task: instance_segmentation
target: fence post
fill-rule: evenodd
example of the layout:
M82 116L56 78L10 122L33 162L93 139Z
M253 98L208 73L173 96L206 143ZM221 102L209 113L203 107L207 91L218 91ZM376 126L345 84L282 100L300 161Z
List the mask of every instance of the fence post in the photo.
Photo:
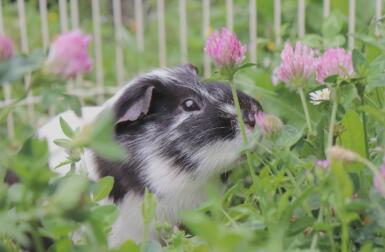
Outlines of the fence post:
M226 0L226 22L227 28L231 31L233 31L234 27L233 22L234 24L234 15L233 0Z
M28 54L29 52L27 31L26 22L25 5L24 0L18 0L17 2L18 8L19 30L20 28L21 49L23 53ZM25 89L27 93L28 109L28 117L32 124L35 124L34 115L33 105L31 101L32 99L32 94L30 89L31 87L31 75L32 74L28 73L24 76L24 81Z
M160 67L164 67L167 65L166 58L166 33L165 29L164 4L164 0L157 0L157 7L158 27L158 33L159 53L159 63Z
M275 40L276 46L280 46L281 42L281 0L274 0L274 22Z
M375 10L376 16L375 33L376 36L379 36L380 34L380 29L381 23L380 25L381 20L382 10L382 0L376 0L376 5Z
M76 29L79 28L79 15L78 0L72 0L70 1L71 17L71 21L72 29Z
M210 30L210 0L203 0L203 40L205 41L208 36L209 36ZM209 77L211 74L211 63L210 59L206 53L203 53L203 57L204 65L203 63L204 71L204 77Z
M62 32L66 32L68 29L68 23L67 6L67 0L59 0L59 10L60 22L61 30Z
M179 6L180 26L180 44L181 62L183 63L187 63L188 59L187 38L187 26L186 7L186 0L180 0L179 2Z
M330 14L330 0L324 0L323 3L323 17L325 18L329 16Z
M143 5L142 0L135 0L135 6L136 32L137 47L140 52L143 52L144 48L144 43L143 18Z
M41 29L43 45L44 51L47 51L49 47L49 31L48 27L47 8L47 4L46 0L39 0L39 6L41 25Z
M102 103L104 99L103 91L104 93L104 74L103 63L102 44L100 26L101 26L100 17L100 0L92 0L92 11L93 25L94 41L95 47L94 45L95 55L95 67L96 79L97 85L101 92L98 96L98 103Z
M349 50L353 50L354 46L354 42L355 24L355 7L356 1L354 0L349 0L349 14L348 33L348 46Z
M298 0L298 34L299 38L303 38L305 34L305 0Z
M250 0L249 7L249 33L250 41L249 45L250 61L253 63L257 63L257 13L256 0Z
M113 11L115 30L116 52L116 68L117 84L118 86L123 84L124 78L124 62L123 53L122 42L123 44L122 37L122 25L121 0L113 0Z

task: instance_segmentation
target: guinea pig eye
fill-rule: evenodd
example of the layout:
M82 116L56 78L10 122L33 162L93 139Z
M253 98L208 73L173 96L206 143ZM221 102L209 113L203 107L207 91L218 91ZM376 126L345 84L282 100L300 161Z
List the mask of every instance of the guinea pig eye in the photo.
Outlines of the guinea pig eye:
M184 109L186 111L193 111L200 110L200 108L197 103L193 100L192 99L188 99L186 100L182 103L183 110Z

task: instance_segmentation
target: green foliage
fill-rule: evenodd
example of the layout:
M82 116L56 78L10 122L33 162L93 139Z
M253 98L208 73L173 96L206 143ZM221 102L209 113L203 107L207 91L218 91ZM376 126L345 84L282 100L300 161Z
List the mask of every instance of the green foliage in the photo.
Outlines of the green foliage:
M8 83L19 80L25 75L30 72L40 69L41 66L45 57L45 56L42 50L35 50L28 56L16 56L11 59L4 62L0 63L0 85Z

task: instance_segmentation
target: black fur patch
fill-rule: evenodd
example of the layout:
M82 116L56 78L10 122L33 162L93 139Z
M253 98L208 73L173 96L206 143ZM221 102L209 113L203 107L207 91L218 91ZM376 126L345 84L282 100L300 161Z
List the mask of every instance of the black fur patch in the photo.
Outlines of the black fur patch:
M108 176L114 177L114 185L112 190L110 196L116 203L120 200L130 191L141 194L143 193L146 186L144 182L141 178L140 170L143 165L140 161L133 160L128 162L123 163L110 161L103 159L99 157L96 157L96 161L99 173L101 177Z

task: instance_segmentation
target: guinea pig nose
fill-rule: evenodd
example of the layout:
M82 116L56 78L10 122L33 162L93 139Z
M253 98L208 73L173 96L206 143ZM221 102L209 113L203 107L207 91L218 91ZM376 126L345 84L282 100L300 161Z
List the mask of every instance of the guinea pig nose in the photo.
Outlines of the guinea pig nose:
M246 117L244 119L246 120L244 120L246 124L252 128L254 128L256 123L254 113L248 113Z

